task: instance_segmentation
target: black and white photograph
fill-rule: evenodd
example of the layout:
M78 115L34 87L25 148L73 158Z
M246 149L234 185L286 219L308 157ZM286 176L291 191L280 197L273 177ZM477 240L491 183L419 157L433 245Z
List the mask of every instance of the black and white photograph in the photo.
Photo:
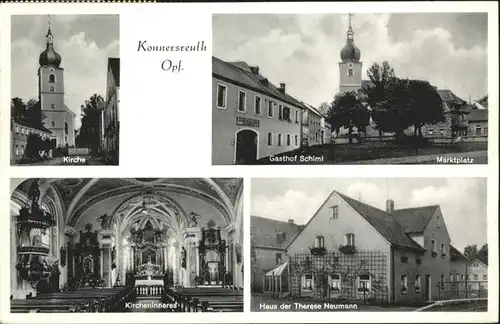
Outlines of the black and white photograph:
M119 39L119 15L12 15L11 23L11 165L119 165L119 117L118 113L120 76Z
M12 313L130 312L243 312L243 178L59 178L53 179L31 178L27 179L11 179L10 272L10 307Z
M487 312L488 300L488 242L487 237L486 178L276 178L258 179L251 180L251 311L360 311Z
M428 13L333 14L213 14L212 96L212 165L256 164L487 164L488 132L488 14L480 12Z

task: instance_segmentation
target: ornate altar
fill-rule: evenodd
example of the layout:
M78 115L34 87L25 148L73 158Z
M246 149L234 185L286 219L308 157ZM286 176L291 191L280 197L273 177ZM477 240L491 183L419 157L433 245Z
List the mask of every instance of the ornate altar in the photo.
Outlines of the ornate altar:
M100 250L98 240L98 235L97 231L92 231L93 227L90 223L85 226L85 231L80 231L80 242L76 244L73 250L73 254L76 273L75 274L76 278L81 281L81 286L90 285L96 285L100 279Z
M165 260L163 260L162 247L165 242L165 230L155 229L149 220L142 229L136 229L132 228L130 231L131 235L129 241L133 247L134 251L134 268L137 273L144 268L153 269L152 266L156 269L162 269ZM155 276L160 276L163 274L162 270L159 274L155 269Z
M200 275L200 283L207 285L219 285L224 284L226 268L225 261L225 257L227 246L226 241L221 239L221 228L214 229L215 223L210 221L207 225L208 228L202 228L202 233L198 248L199 253Z

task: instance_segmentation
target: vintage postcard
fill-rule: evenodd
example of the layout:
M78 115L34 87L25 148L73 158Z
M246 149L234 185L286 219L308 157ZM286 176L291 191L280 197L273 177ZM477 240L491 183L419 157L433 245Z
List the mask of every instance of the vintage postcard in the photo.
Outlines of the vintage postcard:
M4 217L0 217L0 258L0 323L285 323L498 322L498 54L498 4L491 2L225 2L105 1L54 1L1 3L0 8L0 199Z

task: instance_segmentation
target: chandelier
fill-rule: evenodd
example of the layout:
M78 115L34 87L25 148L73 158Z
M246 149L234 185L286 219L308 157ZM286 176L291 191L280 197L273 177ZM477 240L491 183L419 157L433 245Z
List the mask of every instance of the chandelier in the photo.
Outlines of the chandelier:
M152 189L147 189L143 191L142 196L141 213L147 215L148 215L151 208L154 203L153 195L154 193Z

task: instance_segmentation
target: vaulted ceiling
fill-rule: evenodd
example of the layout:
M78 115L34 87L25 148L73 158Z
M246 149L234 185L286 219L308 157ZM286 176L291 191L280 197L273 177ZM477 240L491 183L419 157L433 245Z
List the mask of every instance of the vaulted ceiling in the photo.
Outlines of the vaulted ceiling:
M17 186L17 191L27 194L32 182L38 180L41 188L46 186L54 188L61 202L66 224L74 226L85 213L101 202L113 200L115 205L109 213L114 217L130 217L130 221L136 221L133 217L137 214L136 210L142 200L142 193L146 190L151 190L158 204L155 208L155 213L163 213L179 220L192 210L185 210L187 206L183 206L170 197L188 196L196 198L212 205L226 219L226 223L231 222L237 201L241 194L244 179L236 178L114 178L102 178L98 179L86 178L64 178L66 179L29 179ZM127 209L127 213L122 212Z

